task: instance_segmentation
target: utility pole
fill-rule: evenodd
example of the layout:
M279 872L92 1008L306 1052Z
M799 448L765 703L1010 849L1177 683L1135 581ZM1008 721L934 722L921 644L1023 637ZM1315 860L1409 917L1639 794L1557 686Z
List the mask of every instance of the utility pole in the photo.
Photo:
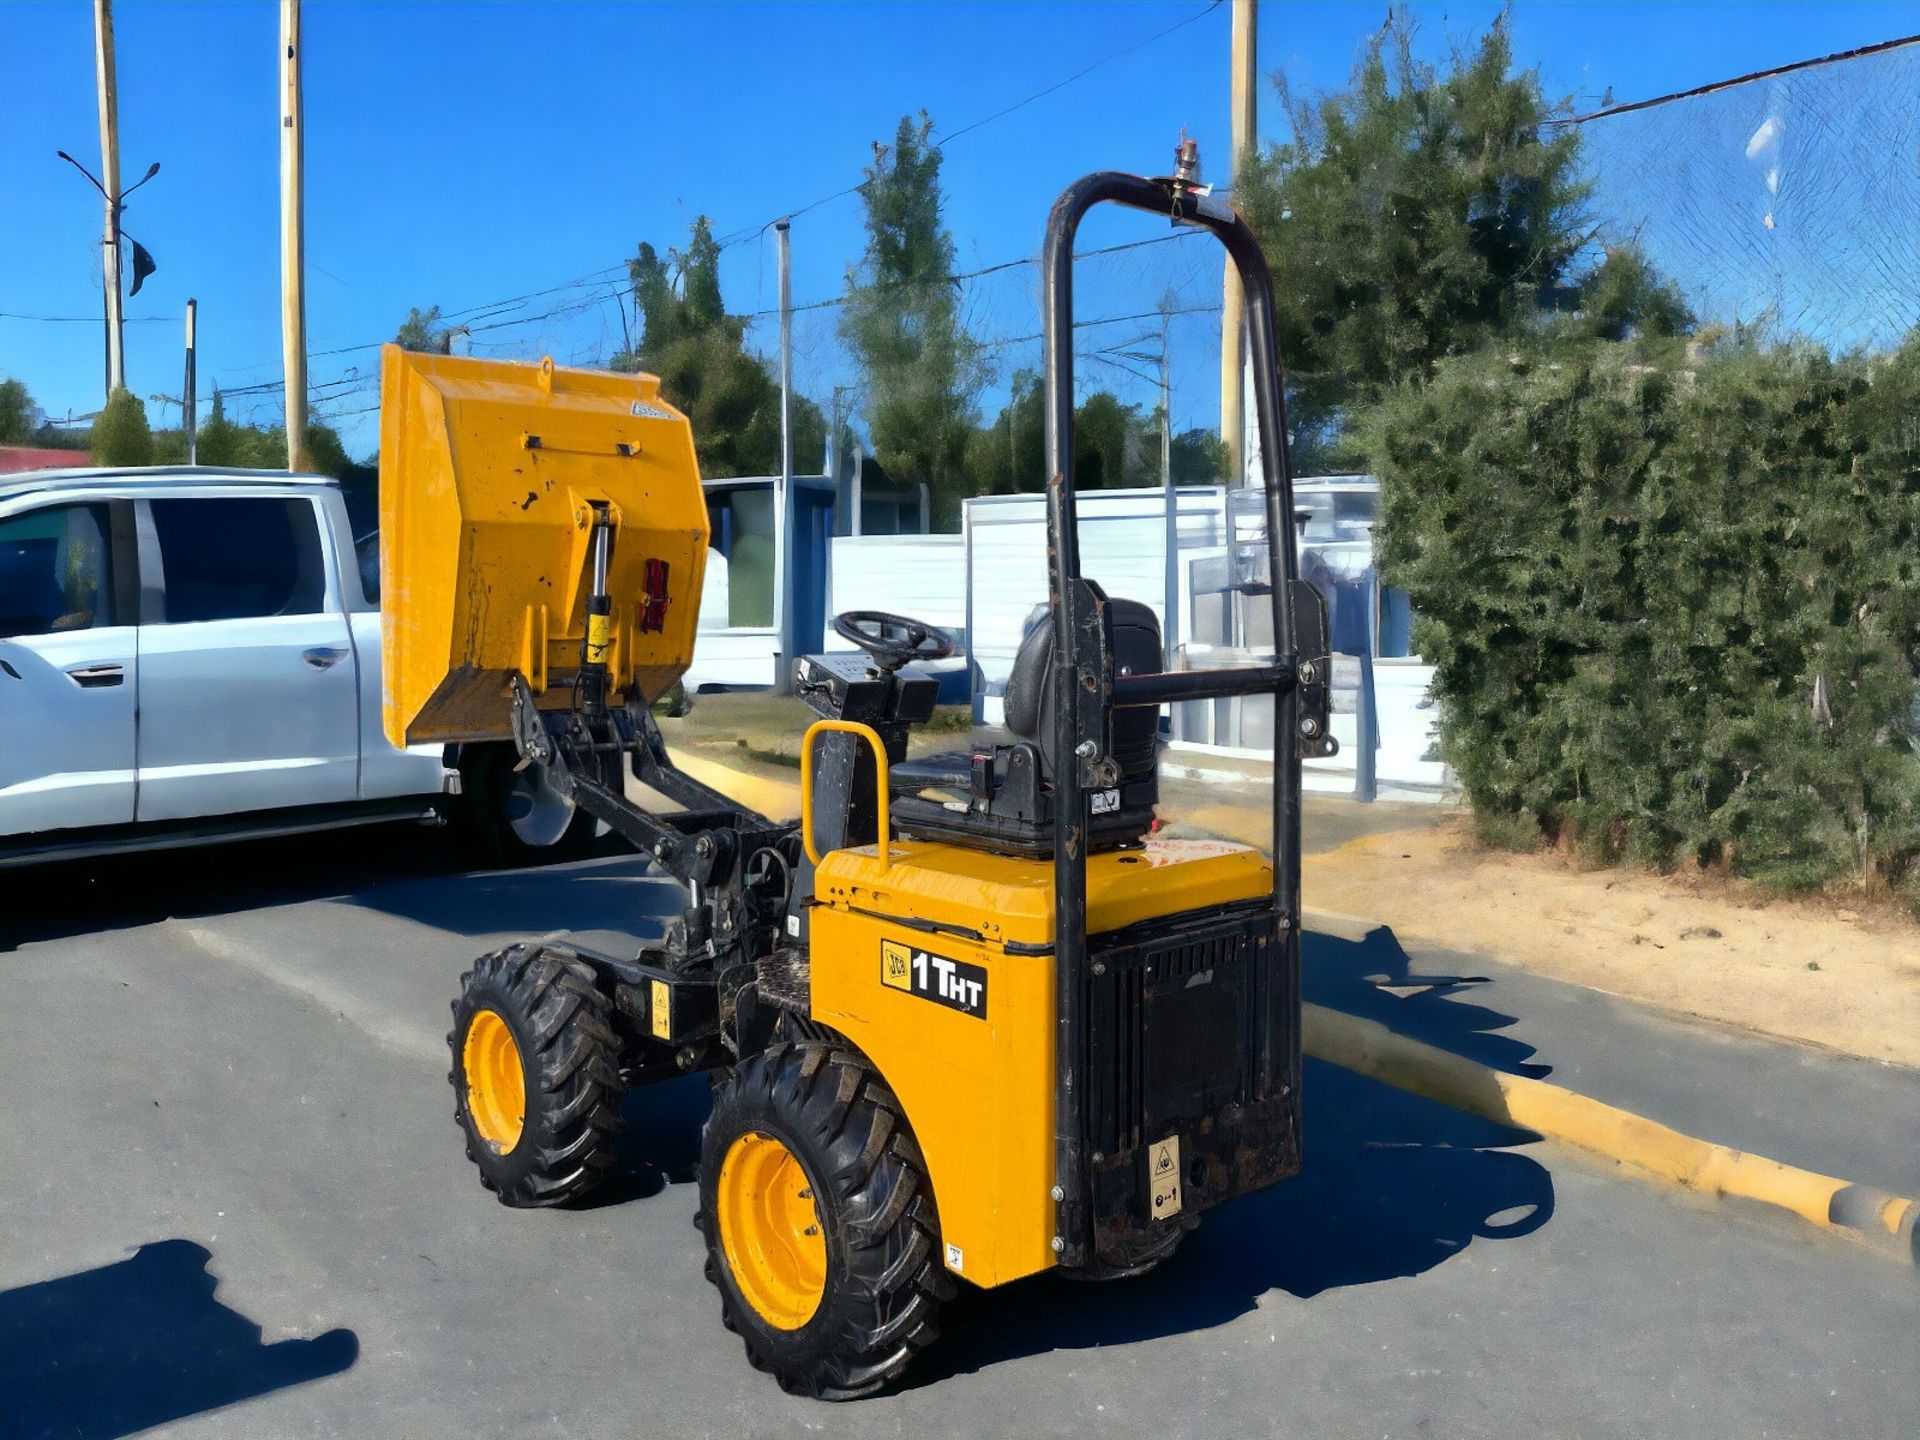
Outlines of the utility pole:
M1244 296L1237 271L1230 256L1224 263L1220 383L1221 394L1220 433L1229 457L1229 484L1237 487L1246 483L1244 384ZM1238 184L1255 145L1256 55L1257 0L1233 0L1231 54L1231 183Z
M298 472L310 470L307 445L307 359L304 288L303 127L300 73L300 0L281 0L280 15L281 64L281 214L283 351L288 469Z
M185 363L183 385L183 426L186 449L186 463L190 466L197 464L197 361L196 338L197 300L189 298L186 305L185 338Z
M118 218L120 183L116 71L111 0L95 0L97 79L102 155L101 187L105 200L105 223L102 255L106 334L106 387L108 395L124 386L124 327Z
M780 315L780 413L781 445L780 472L775 495L775 559L774 574L778 652L775 682L776 694L790 694L796 643L793 597L793 534L796 508L793 497L792 386L792 333L790 221L784 218L775 222L778 263L778 292Z
M1163 666L1168 673L1178 668L1180 599L1178 532L1178 498L1171 470L1171 417L1169 315L1163 301L1159 374L1162 421L1161 462L1164 507L1163 512L1164 583ZM1177 723L1178 709L1170 709L1170 719Z

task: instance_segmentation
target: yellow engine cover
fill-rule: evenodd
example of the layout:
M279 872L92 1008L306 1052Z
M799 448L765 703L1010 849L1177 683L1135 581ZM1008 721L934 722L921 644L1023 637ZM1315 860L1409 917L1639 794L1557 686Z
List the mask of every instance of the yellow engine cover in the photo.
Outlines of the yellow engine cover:
M872 845L830 852L817 867L810 933L812 1015L859 1045L900 1101L931 1172L948 1268L985 1287L1001 1284L1053 1265L1056 1015L1053 862L993 855L944 843L894 841L885 865ZM1267 897L1272 893L1272 867L1259 851L1221 841L1157 840L1138 850L1099 853L1088 860L1088 934L1096 935L1155 918Z
M710 527L689 422L661 398L655 377L556 368L550 359L536 364L412 353L389 344L383 351L380 500L385 734L395 744L499 738L509 734L509 675L518 670L543 702L564 707L586 635L592 508L604 504L614 527L608 590L612 598L610 676L620 700L633 693L650 702L666 691L691 663Z

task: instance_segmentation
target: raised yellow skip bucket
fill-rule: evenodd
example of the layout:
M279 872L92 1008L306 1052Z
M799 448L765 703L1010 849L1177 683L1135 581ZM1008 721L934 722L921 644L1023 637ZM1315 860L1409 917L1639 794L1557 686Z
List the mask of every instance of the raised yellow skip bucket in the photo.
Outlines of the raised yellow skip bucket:
M603 506L614 531L608 590L612 602L611 699L657 700L686 669L693 655L709 525L689 421L661 399L655 377L556 368L550 359L537 364L418 354L390 345L383 348L380 499L385 733L396 744L503 738L510 734L510 675L521 672L543 709L567 706L585 635L594 510Z

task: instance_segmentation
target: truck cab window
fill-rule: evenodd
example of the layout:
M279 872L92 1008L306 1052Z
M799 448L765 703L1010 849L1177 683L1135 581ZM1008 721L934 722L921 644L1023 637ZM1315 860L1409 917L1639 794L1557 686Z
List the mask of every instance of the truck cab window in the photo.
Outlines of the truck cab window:
M325 571L314 506L309 500L278 497L211 497L154 500L150 507L159 542L164 578L166 624L262 617L316 614L325 612Z
M72 505L52 508L0 520L0 636L33 636L80 630L111 623L110 568L108 561L109 522L105 506Z

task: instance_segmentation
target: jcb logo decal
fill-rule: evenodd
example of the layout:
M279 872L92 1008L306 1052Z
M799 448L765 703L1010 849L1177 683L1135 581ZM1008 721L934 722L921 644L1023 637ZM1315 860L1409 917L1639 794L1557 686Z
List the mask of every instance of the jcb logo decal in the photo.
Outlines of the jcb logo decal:
M984 967L938 955L901 942L881 940L882 984L919 996L977 1018L985 1018L987 999L987 973Z

